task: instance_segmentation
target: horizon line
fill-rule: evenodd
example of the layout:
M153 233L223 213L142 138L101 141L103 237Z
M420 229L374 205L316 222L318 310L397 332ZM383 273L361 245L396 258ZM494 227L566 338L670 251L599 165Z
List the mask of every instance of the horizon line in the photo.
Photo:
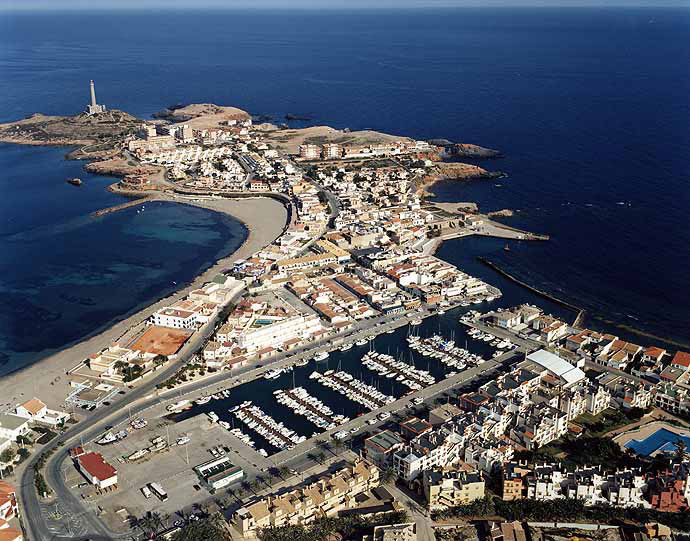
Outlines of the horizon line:
M475 10L518 9L570 10L593 9L612 10L627 9L690 9L690 3L682 1L666 3L658 5L636 3L609 5L599 2L558 5L546 5L542 3L499 4L489 5L472 4L468 5L415 5L403 6L331 5L326 7L302 6L287 7L274 5L270 6L253 5L233 6L212 4L200 5L181 5L162 8L162 6L132 5L123 6L109 5L100 6L92 5L86 8L78 5L70 5L59 7L53 5L28 7L24 5L0 5L0 12L82 12L86 13L107 11L118 12L137 11L135 12L152 11L161 13L180 11L273 11L277 12L304 11L320 12L325 11L409 11L432 10L458 10L471 9Z

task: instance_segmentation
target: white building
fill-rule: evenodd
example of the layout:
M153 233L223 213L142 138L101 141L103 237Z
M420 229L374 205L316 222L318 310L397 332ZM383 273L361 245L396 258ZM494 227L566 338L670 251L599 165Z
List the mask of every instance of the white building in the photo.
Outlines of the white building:
M17 407L15 411L17 416L25 418L35 422L45 424L51 426L57 426L65 423L70 417L69 413L49 409L42 401L36 398L33 398Z
M321 323L316 313L308 316L300 315L291 317L284 320L263 325L259 323L260 318L253 320L237 338L237 345L248 351L254 351L269 347L279 347L286 342L294 338L307 339L322 329Z
M0 439L7 439L16 442L18 437L26 435L29 431L29 419L17 415L6 413L0 413Z

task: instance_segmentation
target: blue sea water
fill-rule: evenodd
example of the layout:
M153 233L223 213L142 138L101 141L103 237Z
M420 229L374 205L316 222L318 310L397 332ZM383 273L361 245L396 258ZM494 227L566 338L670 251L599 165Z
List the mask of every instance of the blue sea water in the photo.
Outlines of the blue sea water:
M281 119L286 112L311 116L313 123L356 129L369 128L419 138L440 137L497 148L507 157L481 165L508 172L509 177L496 182L441 182L433 189L442 201L477 201L483 210L510 208L520 211L507 223L552 235L550 242L513 244L507 253L504 243L480 239L451 241L438 254L493 282L507 292L505 302L542 302L475 261L482 254L527 282L609 319L676 341L690 343L690 69L690 9L484 9L369 11L135 11L2 14L0 20L0 121L12 120L37 111L55 115L80 112L88 99L88 79L95 79L99 102L143 117L178 102L216 102ZM3 146L0 151L1 180L22 178L2 191L3 261L26 280L13 290L0 331L0 340L14 362L28 362L108 320L145 300L140 293L114 302L108 290L81 292L84 277L72 281L73 296L111 305L75 327L71 322L85 319L82 304L53 306L61 286L34 281L29 313L60 313L63 322L39 339L25 337L27 330L8 315L23 311L22 289L43 264L33 256L57 247L56 238L76 238L61 231L66 221L83 219L88 211L115 202L116 197L99 189L108 181L91 177L78 196L62 185L41 196L25 189L54 175L58 185L68 175L84 176L78 163L62 161L62 150ZM84 238L100 227L102 272L122 263L124 221L135 217L122 214L79 229ZM180 272L218 252L222 240L194 245L209 252L192 256L149 237L166 263ZM70 251L51 250L61 273L77 277L86 259L76 242ZM146 295L155 297L176 278L157 277L153 269ZM55 233L10 244L6 239L40 227ZM182 228L186 219L215 220L202 211L173 220ZM656 341L637 337L640 344Z
M91 175L81 170L82 163L63 160L65 149L0 145L0 159L4 172L0 179L0 216L0 294L3 300L0 316L0 374L7 373L89 335L185 285L217 259L237 249L246 237L246 229L238 220L196 207L166 203L152 203L96 218L89 216L92 211L127 201L105 189L114 179ZM84 181L81 187L75 187L65 182L66 178L77 175Z

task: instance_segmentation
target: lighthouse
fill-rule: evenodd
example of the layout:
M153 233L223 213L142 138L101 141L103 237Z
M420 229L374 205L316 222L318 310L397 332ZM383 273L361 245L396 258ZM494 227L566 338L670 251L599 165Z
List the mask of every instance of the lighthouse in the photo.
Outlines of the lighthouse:
M96 100L94 80L90 80L90 96L91 100L89 105L87 105L86 113L89 115L93 115L98 113L102 113L106 111L105 105L101 105L97 104Z

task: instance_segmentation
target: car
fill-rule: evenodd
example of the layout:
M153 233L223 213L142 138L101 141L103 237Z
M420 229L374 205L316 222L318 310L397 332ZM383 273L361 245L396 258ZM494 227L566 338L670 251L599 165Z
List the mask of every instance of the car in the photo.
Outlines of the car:
M180 526L184 525L184 521L180 519L177 519L173 524L173 526L178 527L182 527Z
M351 427L350 432L351 434L355 434L360 428L361 427L356 426L352 428Z
M378 415L378 419L382 421L383 421L391 417L391 416L390 412L383 412Z
M97 406L93 405L89 407L88 406L88 411L93 411L97 408L95 407Z
M125 392L127 391L121 390L120 389L119 394L123 395L127 393Z
M201 490L201 489L200 485L196 484L194 485L193 486L194 490L197 491Z
M374 417L370 419L366 422L370 425L373 425L377 423L379 421Z
M108 401L104 401L103 404L105 406L109 406L112 404Z

